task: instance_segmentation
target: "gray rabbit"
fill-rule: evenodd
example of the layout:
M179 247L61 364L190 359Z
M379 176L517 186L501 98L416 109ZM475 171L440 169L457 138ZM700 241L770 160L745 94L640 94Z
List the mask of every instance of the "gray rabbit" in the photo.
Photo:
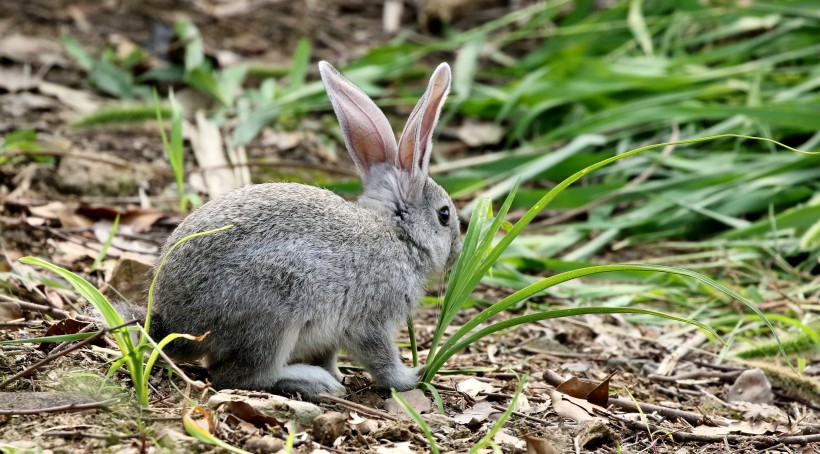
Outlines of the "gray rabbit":
M344 140L361 176L364 191L356 202L349 202L327 190L299 184L281 183L250 185L213 199L187 217L169 237L162 251L163 257L174 243L188 235L233 224L234 228L188 240L175 249L162 269L156 284L150 334L157 340L172 332L209 335L201 343L176 339L165 350L173 358L183 360L204 359L214 387L263 390L315 399L319 393L343 394L342 377L336 365L337 350L342 348L365 367L380 387L407 390L416 386L421 368L405 368L394 344L395 333L415 310L429 278L444 272L462 250L459 223L451 197L427 175L434 130L452 78L448 64L441 64L432 75L426 91L414 109L397 143L387 119L368 96L329 64L321 61L318 69L340 124Z

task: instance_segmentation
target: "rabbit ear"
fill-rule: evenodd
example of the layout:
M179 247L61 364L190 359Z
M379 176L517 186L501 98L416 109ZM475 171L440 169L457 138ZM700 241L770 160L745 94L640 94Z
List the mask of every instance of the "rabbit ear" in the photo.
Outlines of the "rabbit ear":
M426 177L432 144L432 136L442 107L450 88L451 76L450 66L446 63L441 63L432 75L425 93L418 102L411 114L400 137L398 144L398 158L400 167L415 175L418 170Z
M357 166L364 182L369 178L371 166L380 163L388 163L394 166L398 164L396 140L389 122L382 112L364 92L341 74L335 68L325 61L320 61L319 68L321 77L338 119L347 149Z

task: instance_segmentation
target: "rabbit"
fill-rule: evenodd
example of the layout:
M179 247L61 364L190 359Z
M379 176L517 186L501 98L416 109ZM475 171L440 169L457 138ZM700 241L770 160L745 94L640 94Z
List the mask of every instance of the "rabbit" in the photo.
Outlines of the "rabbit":
M437 67L397 141L386 117L368 96L327 62L321 61L318 69L339 122L344 142L361 177L363 192L354 203L322 188L294 183L251 184L220 196L202 205L180 223L164 244L160 256L165 256L173 245L188 235L233 224L232 228L188 240L175 248L158 274L154 294L150 335L157 340L170 333L208 334L200 343L177 338L164 349L174 360L204 360L214 387L260 390L317 400L320 393L342 395L346 392L335 358L340 347L364 366L379 387L404 391L414 388L423 369L404 367L393 340L398 330L414 312L430 277L444 273L461 252L462 240L456 208L446 191L428 176L433 132L450 87L451 73L446 62Z

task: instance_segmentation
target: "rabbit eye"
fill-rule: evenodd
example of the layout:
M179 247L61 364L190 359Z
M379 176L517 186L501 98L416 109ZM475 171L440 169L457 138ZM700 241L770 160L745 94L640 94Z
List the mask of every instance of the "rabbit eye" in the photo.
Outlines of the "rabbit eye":
M439 221L442 226L446 226L448 224L450 216L450 211L448 206L443 206L437 211Z

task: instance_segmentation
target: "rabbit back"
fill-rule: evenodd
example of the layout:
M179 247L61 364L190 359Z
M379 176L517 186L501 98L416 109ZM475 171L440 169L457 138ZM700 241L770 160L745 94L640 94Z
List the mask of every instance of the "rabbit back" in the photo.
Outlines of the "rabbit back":
M176 242L188 235L233 224L233 228L188 240L175 248L159 275L155 291L154 314L158 335L167 334L168 328L191 334L211 333L201 344L186 343L187 348L176 356L218 355L219 350L232 351L243 346L270 346L281 333L293 334L294 325L300 332L290 360L305 360L342 344L345 332L351 325L375 324L394 329L410 315L421 296L426 276L396 227L385 217L320 188L290 183L271 183L244 187L209 202L186 218L167 241L163 254Z

